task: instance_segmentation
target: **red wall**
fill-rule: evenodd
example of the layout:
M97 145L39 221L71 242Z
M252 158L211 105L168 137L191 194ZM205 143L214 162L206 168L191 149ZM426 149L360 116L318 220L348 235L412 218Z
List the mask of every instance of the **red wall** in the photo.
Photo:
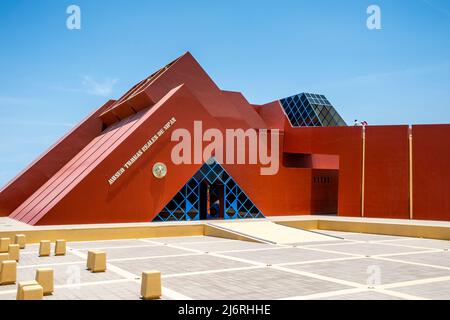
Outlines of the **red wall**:
M365 179L364 216L369 217L398 218L409 218L409 130L408 126L367 126L366 131Z
M269 216L302 215L310 214L311 192L311 169L293 168L288 168L284 167L280 158L280 166L278 174L267 176L260 175L260 165L249 165L245 166L239 165L224 165L224 167L232 176L239 185L264 215Z
M450 125L415 125L412 127L413 139L413 219L444 220L450 221Z
M285 152L300 153L327 154L339 155L339 187L338 214L342 216L361 216L361 186L362 178L361 174L362 170L362 127L318 127L298 128L286 127L285 132Z

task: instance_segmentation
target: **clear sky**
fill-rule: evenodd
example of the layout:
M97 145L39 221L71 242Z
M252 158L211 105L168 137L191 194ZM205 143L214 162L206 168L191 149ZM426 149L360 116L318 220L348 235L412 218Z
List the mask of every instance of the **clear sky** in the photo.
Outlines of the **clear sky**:
M103 0L41 0L37 1L1 0L0 5L0 186L12 178L85 116L110 98L118 98L131 86L186 51L192 53L221 88L243 92L251 103L264 103L305 91L325 94L349 124L355 119L377 124L450 123L450 0L310 0L272 1L254 0L201 1ZM67 8L71 3L81 7L81 30L70 30L66 28ZM367 9L373 3L381 8L381 30L370 30L366 27Z

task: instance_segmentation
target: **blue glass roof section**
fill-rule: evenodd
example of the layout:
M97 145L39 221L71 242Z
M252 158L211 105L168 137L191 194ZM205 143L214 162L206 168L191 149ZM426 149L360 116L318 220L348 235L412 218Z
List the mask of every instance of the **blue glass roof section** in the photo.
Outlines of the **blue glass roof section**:
M323 95L307 93L303 93L282 99L281 98L280 102L292 126L297 127L311 126L318 127L343 126L347 125L326 97Z

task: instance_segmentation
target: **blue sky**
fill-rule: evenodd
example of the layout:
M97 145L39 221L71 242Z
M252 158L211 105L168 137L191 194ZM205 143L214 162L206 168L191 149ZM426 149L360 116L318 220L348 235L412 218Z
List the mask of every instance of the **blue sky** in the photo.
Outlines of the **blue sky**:
M349 124L358 119L377 124L450 123L450 2L446 0L347 0L281 1L243 0L211 1L85 0L42 0L38 1L4 0L0 2L0 185L4 184L89 113L110 98L119 98L130 86L189 49L221 88L243 92L250 102L263 103L305 91L325 94ZM382 30L370 30L366 27L367 7L372 4L380 5ZM73 3L81 7L81 30L66 29L67 7Z

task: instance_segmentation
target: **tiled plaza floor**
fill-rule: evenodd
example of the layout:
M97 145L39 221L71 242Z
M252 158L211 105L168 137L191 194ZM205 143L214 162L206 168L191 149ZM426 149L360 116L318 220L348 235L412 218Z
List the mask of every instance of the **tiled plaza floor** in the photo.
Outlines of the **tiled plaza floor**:
M163 238L68 243L68 252L66 256L38 257L38 245L28 245L26 249L21 251L21 259L18 268L18 281L32 280L38 267L51 267L55 271L55 293L43 299L117 299L122 300L139 299L141 272L148 270L158 270L162 271L163 299L343 299L347 300L372 299L450 299L450 241L446 241L339 232L328 233L345 239L341 241L331 237L329 242L277 245L254 243L209 237ZM91 273L85 269L87 249L98 248L107 252L108 270L104 273ZM16 285L0 286L0 299L15 299Z

